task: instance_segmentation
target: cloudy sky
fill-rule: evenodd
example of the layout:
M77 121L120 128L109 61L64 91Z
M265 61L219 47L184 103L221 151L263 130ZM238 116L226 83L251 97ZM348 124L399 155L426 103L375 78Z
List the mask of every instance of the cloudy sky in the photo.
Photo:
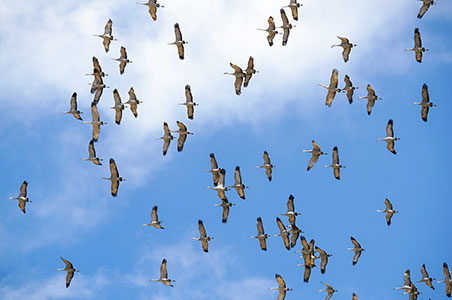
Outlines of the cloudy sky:
M424 262L431 276L442 280L442 262L452 263L452 240L446 237L452 222L450 166L445 158L452 146L448 71L452 70L452 2L441 0L420 19L415 18L422 3L414 0L391 1L325 0L304 0L296 22L285 8L293 27L286 47L277 35L273 48L267 45L266 34L255 29L267 27L268 16L273 16L277 26L282 26L279 9L290 1L228 0L162 1L155 23L145 8L131 0L53 1L0 1L0 98L1 174L0 205L0 299L276 299L274 273L282 274L291 290L285 299L323 299L321 280L339 290L332 299L350 299L354 291L360 299L408 299L393 287L402 285L404 269L411 269L413 281L421 279L420 268ZM288 195L294 194L298 227L321 248L332 254L324 276L314 267L309 283L304 283L298 244L288 252L278 236L268 240L268 252L261 251L257 240L248 237L256 234L256 217L262 217L266 234L278 234L275 217L285 212ZM71 94L76 91L83 120L90 120L90 104L93 98L89 86L93 55L109 75L103 79L107 86L98 105L100 116L109 125L103 126L95 150L104 163L103 167L79 160L87 157L92 127L59 112L68 110ZM214 191L205 188L211 184L209 153L214 153L221 168L226 168L226 184L232 185L235 166L241 167L247 200L241 200L233 190L226 193L233 206L227 224L221 223L220 200ZM332 68L339 69L339 88L346 73L359 89L351 106L343 93L337 95L331 108L324 106L326 91L318 83L328 84ZM162 156L162 123L167 122L174 131L181 120L195 135L189 136L182 152L178 153L174 140L166 156ZM128 99L127 92L132 85L140 101L136 120L127 108L120 126L114 124L112 89L117 89L124 102ZM222 75L231 71L230 61L245 68L249 57L254 56L257 72L239 97L234 92L234 77ZM99 178L109 176L108 158L114 158L126 182L121 183L116 199L110 195L110 183ZM438 106L431 108L427 124L421 120L420 107L411 103L420 100L422 83L429 85L430 100ZM416 63L413 52L402 51L413 46L413 31L418 26L426 49L422 64ZM378 138L384 138L387 120L394 119L397 156L390 153ZM326 153L309 173L305 170L311 155L300 150L310 149L314 138ZM176 104L185 100L184 86L190 83L196 106L194 120L187 120L185 107ZM200 243L191 239L198 235L197 220L203 220L208 234L214 238L207 253L202 252ZM173 288L147 281L158 277L161 259L167 258L169 277L176 280ZM29 181L27 211L24 215L9 197L17 197L22 181ZM341 49L329 47L340 42L335 36L345 36L358 46L352 50L349 62L343 63ZM65 288L65 273L54 271L65 266L58 257L69 259L80 272L76 274L69 289ZM185 60L180 60L173 42L175 22L179 23L186 44ZM421 299L445 299L444 284L435 284L436 292L420 282ZM108 19L112 18L114 40L106 54L99 37ZM332 148L337 145L342 165L340 182L325 165L330 164ZM366 112L365 86L371 84L382 101L377 102L370 117ZM377 209L384 209L384 199L389 198L398 212L389 228ZM357 265L353 267L350 236L354 236L366 250ZM156 204L165 230L143 227ZM260 166L265 149L276 166L270 183ZM117 61L120 47L125 46L132 62L120 76Z

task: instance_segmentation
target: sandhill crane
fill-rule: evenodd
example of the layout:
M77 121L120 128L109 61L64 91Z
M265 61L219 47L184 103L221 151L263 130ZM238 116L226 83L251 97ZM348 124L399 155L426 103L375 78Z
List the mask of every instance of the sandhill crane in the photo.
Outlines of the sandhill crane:
M338 70L333 68L332 73L330 78L330 82L329 86L324 85L320 83L318 84L321 86L327 89L328 91L326 98L325 105L328 105L326 106L331 107L331 105L337 92L341 92L341 90L337 88L338 84Z
M360 244L356 241L356 239L351 236L350 238L354 246L354 248L347 248L347 250L354 251L355 253L355 254L353 258L353 265L356 265L360 256L363 251L366 251L366 249L363 249Z
M342 91L346 92L347 97L350 104L353 102L353 98L354 91L355 89L359 89L359 87L354 87L348 75L345 75L344 80L346 84Z
M404 273L404 285L401 287L392 288L395 290L404 290L404 294L409 294L410 296L410 300L415 299L417 299L417 295L420 293L417 290L417 289L411 281L410 275L410 271L408 268Z
M163 155L165 156L168 150L171 140L173 140L173 136L172 136L167 123L165 121L163 125L164 130L164 134L162 137L156 138L156 140L160 140L160 139L164 140L163 151Z
M327 253L327 252L316 246L315 247L315 248L319 254L319 256L321 260L320 269L321 267L321 273L324 274L326 270L326 268L328 261L328 257L331 257L332 255Z
M345 63L349 60L349 55L351 51L351 48L358 46L355 44L350 43L348 38L344 37L341 37L337 36L341 41L341 43L336 45L332 45L331 48L336 47L342 47L343 49L342 55Z
M168 45L176 45L178 49L179 58L182 60L184 59L184 44L188 44L188 42L184 41L182 37L181 31L178 23L175 23L174 26L175 34L176 38L175 42L171 43L168 43Z
M132 63L132 61L127 58L127 52L125 47L121 46L120 53L120 57L116 59L111 58L113 59L111 60L115 60L119 62L119 68L121 76L123 74L125 70L125 65L126 67L127 63Z
M289 231L286 230L286 228L282 222L279 217L276 217L276 221L281 234L273 235L274 237L279 236L281 236L285 247L288 250L290 250L291 246L290 247L289 235L290 235Z
M405 51L414 51L415 53L415 57L416 61L420 63L422 62L422 58L423 52L428 51L430 50L423 47L422 46L422 42L419 30L419 28L415 28L414 33L414 47L410 49L405 49Z
M283 214L278 214L281 216L288 216L289 220L289 221L291 224L295 224L296 215L297 216L301 214L297 212L295 212L294 203L294 197L291 193L287 201L287 212Z
M320 282L326 286L326 289L324 290L317 290L320 292L326 292L328 293L325 299L325 300L329 300L337 290L336 290L331 286L330 285L323 282Z
M400 138L394 137L393 126L393 120L391 119L389 119L386 129L386 137L382 139L377 139L377 141L383 141L387 142L387 148L391 153L396 154L398 154L397 153L394 148L395 141L400 140Z
M26 213L25 209L26 203L27 202L33 202L28 198L27 197L27 190L28 182L24 180L20 188L20 192L18 197L11 197L8 199L13 200L18 200L19 202L18 204L19 208L24 212L22 213Z
M99 135L100 131L100 127L101 125L105 125L108 123L101 121L100 122L100 118L97 107L95 102L93 101L91 104L92 121L90 122L85 121L84 123L86 124L90 124L93 126L92 139L95 142L99 141L98 140Z
M358 300L358 298L356 294L354 293L353 292L352 299L353 300Z
M179 130L175 131L171 131L171 132L180 134L179 135L177 148L178 153L179 151L180 153L183 149L184 144L187 138L187 135L192 135L194 134L188 131L187 132L187 128L182 122L178 121L177 120L177 124L179 128Z
M315 257L313 253L314 249L314 240L311 240L311 245L308 245L308 244L305 237L301 236L300 240L302 245L302 250L300 251L296 251L296 253L302 253L302 256L299 258L303 258L304 262L303 264L298 264L295 266L301 267L305 267L305 269L303 279L304 282L308 283L311 273L311 269L316 266L315 265ZM312 245L312 250L311 248Z
M104 28L104 34L100 35L96 34L93 36L101 37L103 40L103 45L106 53L107 52L109 51L110 42L112 41L116 41L117 40L113 38L112 33L112 21L110 18Z
M190 85L186 84L185 89L186 102L182 103L178 103L178 105L185 105L187 109L187 115L190 120L193 120L194 116L194 106L200 105L194 102L193 103L193 98Z
M429 110L429 107L436 106L436 105L430 102L429 97L428 86L424 83L422 87L422 102L413 102L413 104L422 106L421 113L421 117L424 122L427 122L427 118Z
M234 72L224 72L224 75L233 75L235 78L234 87L235 85L235 91L236 95L240 95L241 93L241 86L245 76L247 76L246 75L240 67L230 62L230 66L234 69Z
M229 187L225 186L225 178L226 170L222 168L220 168L219 171L219 176L217 185L213 187L209 186L207 186L208 189L212 189L217 191L218 195L222 200L226 198L225 193L223 193L229 189L227 188Z
M301 232L302 234L303 232L303 231L297 227L295 221L295 217L291 218L289 218L290 226L289 232L291 233L291 248L294 248L296 245L296 243Z
M425 264L423 264L421 269L422 279L416 282L416 283L423 282L428 286L434 290L435 290L434 286L432 285L432 281L437 279L435 278L430 278L425 266Z
M157 4L157 0L148 0L148 2L144 3L137 2L136 4L143 5L144 5L148 6L149 10L149 12L153 20L156 21L157 19L157 14L156 16L157 8L161 8L165 7L163 6L158 3Z
M89 74L84 74L88 76L93 76L96 71L99 72L100 76L103 77L107 76L109 75L104 72L103 72L99 62L97 58L93 56L92 60L93 62L93 73Z
M222 223L227 223L228 218L229 214L230 207L235 205L234 203L230 203L227 198L225 194L224 196L225 197L221 199L222 203L220 204L214 204L214 206L220 206L223 208L222 217Z
M427 11L430 7L430 6L435 4L434 0L419 0L424 3L423 4L419 11L419 12L417 16L418 20L419 18L420 20Z
M374 106L376 100L382 100L382 98L379 98L376 94L374 90L370 84L368 84L366 88L368 92L367 96L362 96L357 98L360 99L366 99L368 100L367 107L367 111L368 115L370 115L372 111L372 107Z
M92 95L94 92L95 94L93 101L96 105L100 100L101 94L102 96L103 90L104 88L108 88L110 87L103 83L103 80L101 75L99 71L98 70L94 70L94 78L92 83L88 83L90 86L91 84L91 91Z
M441 281L437 281L437 283L445 283L446 289L446 293L447 297L451 298L452 288L452 281L449 269L447 263L444 262L443 265L443 271L445 279Z
M327 153L323 153L321 150L321 149L317 143L313 140L312 141L313 149L311 150L302 150L302 152L309 153L313 154L308 164L307 171L309 171L319 159L320 155L327 155Z
M294 25L290 24L285 12L281 7L280 12L281 17L283 24L284 25L277 28L281 28L284 30L283 35L282 45L284 46L288 44L287 43L290 31L293 27L296 27L296 25Z
M245 186L242 182L241 174L239 166L236 166L235 171L234 177L235 179L235 184L232 186L228 186L228 188L235 188L240 198L245 199L245 195L244 190L246 188L248 188L248 186Z
M208 251L208 242L214 238L212 237L207 236L205 228L202 220L198 220L198 227L200 235L200 238L196 238L194 237L191 239L201 241L203 251L207 253Z
M286 295L287 290L288 291L292 291L293 289L287 287L285 282L281 276L282 275L276 274L275 273L275 277L277 282L279 286L276 288L268 288L271 290L277 290L279 291L278 300L284 300Z
M252 77L252 75L259 72L260 71L255 70L254 67L254 58L251 56L250 56L248 61L248 65L246 71L245 69L246 76L245 74L244 86L245 88L248 86L249 82Z
M333 160L331 165L326 165L323 167L332 167L334 176L337 180L340 180L340 168L346 168L346 166L340 164L339 161L338 148L336 145L333 149L333 151L332 156Z
M160 282L168 286L173 287L173 285L171 283L171 282L175 282L175 280L169 279L168 276L167 267L167 263L166 259L163 259L161 264L160 271L160 278L158 279L151 279L148 281L155 282Z
M391 223L391 220L392 216L396 213L398 213L398 211L393 210L393 207L391 202L387 199L385 199L384 204L385 202L385 206L386 206L384 210L377 210L377 212L384 213L386 214L386 220L388 227Z
M211 169L209 170L203 171L212 173L213 177L213 183L215 187L218 183L219 179L219 170L218 166L214 153L210 153L209 155L210 157Z
M159 207L155 206L152 208L151 215L151 222L147 224L142 224L142 226L150 226L154 227L158 229L165 229L160 225L162 222L158 220L158 216L157 212L158 208Z
M109 108L115 110L115 123L119 125L121 121L122 117L122 112L124 109L124 103L121 102L121 99L118 91L116 90L118 89L114 89L113 93L115 105L112 107Z
M83 119L79 115L83 113L78 110L77 109L77 94L78 93L74 92L71 97L70 104L70 110L67 112L62 112L62 114L72 114L76 119L81 120Z
M271 164L269 156L267 152L268 151L264 151L263 158L264 160L264 164L260 166L256 166L256 168L263 168L266 170L266 174L269 181L273 180L272 179L272 168L273 168L276 166Z
M139 103L143 103L142 101L138 100L133 88L134 87L131 87L128 92L129 96L129 100L123 104L129 104L130 106L131 111L133 114L136 119L138 115L137 110L137 106Z
M65 259L60 256L61 259L65 264L66 265L64 269L55 269L58 271L65 271L67 272L66 281L66 287L67 289L70 285L70 284L75 272L79 272L79 270L77 270L73 267L72 263Z
M257 227L258 235L256 236L250 236L250 238L256 238L259 240L260 246L263 251L267 251L266 239L270 237L269 235L265 234L261 217L258 217L257 220Z
M80 159L83 161L90 161L94 163L96 165L102 165L101 161L103 160L101 159L96 157L96 152L94 146L94 141L92 138L91 141L89 143L88 149L89 153L89 157L86 159Z
M286 6L281 7L283 8L288 7L291 9L292 15L294 20L298 21L298 8L301 6L303 6L303 4L297 3L297 0L290 0L290 4Z
M411 290L408 292L403 292L403 294L408 294L409 296L409 300L417 300L418 295L421 294L417 289L417 288L412 282L411 284Z
M273 17L271 15L268 19L268 23L269 25L267 29L263 29L259 28L257 30L265 31L268 33L267 38L267 39L269 46L272 46L273 44L273 40L276 34L280 34L276 29Z
M111 182L111 195L114 197L116 197L118 192L119 184L120 181L126 181L126 179L119 177L119 173L115 162L113 158L110 158L109 163L110 168L110 172L111 176L108 178L102 178L100 179L106 180L110 180Z

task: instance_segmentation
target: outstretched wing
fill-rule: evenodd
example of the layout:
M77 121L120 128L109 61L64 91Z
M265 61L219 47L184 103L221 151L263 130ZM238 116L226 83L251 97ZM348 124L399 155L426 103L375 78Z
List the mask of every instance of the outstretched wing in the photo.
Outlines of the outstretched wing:
M20 189L20 193L19 197L23 197L26 198L27 194L27 190L28 182L26 181L24 181L21 186Z

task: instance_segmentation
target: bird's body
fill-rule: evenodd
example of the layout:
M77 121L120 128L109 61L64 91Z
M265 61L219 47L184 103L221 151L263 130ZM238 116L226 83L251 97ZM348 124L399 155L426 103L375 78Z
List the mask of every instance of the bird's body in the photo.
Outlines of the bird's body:
M129 100L123 104L127 104L131 106L130 107L131 111L135 118L137 118L138 114L137 111L137 107L139 103L142 103L142 101L138 100L133 88L134 87L131 87L128 92L129 96Z
M158 220L158 216L157 212L158 208L159 207L155 206L152 208L151 215L151 222L147 224L142 224L142 226L150 226L154 227L158 229L164 229L161 225L162 222Z
M22 213L26 213L25 207L27 202L33 202L28 198L27 197L27 192L28 182L24 180L20 188L20 192L18 197L11 197L8 199L13 200L18 200L19 202L18 204L19 208L24 212Z
M203 251L207 253L208 251L208 242L214 237L211 237L207 236L205 228L202 220L198 220L198 227L200 235L200 237L198 238L194 238L194 237L191 239L201 241Z
M325 300L329 300L337 290L336 290L330 286L330 285L323 282L320 282L326 286L326 289L324 290L319 290L319 292L326 292L328 293L325 299Z
M220 168L219 171L219 176L217 185L213 186L214 187L209 186L206 188L216 190L220 199L227 199L224 192L228 190L228 188L225 184L225 176L226 170L222 168Z
M70 285L70 284L75 272L79 272L79 270L77 270L73 267L72 263L68 261L61 257L60 257L61 259L65 264L66 265L64 269L57 269L57 271L65 271L67 272L66 281L66 287L67 289Z
M403 290L408 293L409 293L412 291L413 287L413 285L411 281L410 275L410 271L408 268L404 273L404 285L400 287L392 288L395 290Z
M101 74L98 70L95 69L93 74L94 76L93 82L90 84L88 85L91 85L91 93L94 94L95 92L94 98L92 102L96 105L100 100L101 95L102 97L103 90L104 88L108 88L110 87L105 84L104 83Z
M175 282L175 280L169 279L168 276L167 267L167 263L166 259L163 259L160 269L160 278L158 279L151 279L148 281L155 282L160 282L168 286L172 287L174 286L170 283L172 282Z
M234 203L230 203L227 198L225 194L223 198L221 198L222 203L220 204L216 204L213 206L220 206L223 208L222 215L222 223L227 223L228 218L230 209L230 207L235 205Z
M288 39L290 32L290 31L295 25L290 24L284 9L280 8L280 13L283 24L280 28L284 29L283 30L283 36L282 45L285 46L287 45Z
M264 151L263 158L264 160L264 164L260 166L256 166L256 168L263 168L266 170L266 174L269 181L273 180L272 179L272 168L273 168L276 166L271 164L269 156L267 152L268 151Z
M258 235L256 236L252 236L249 238L256 238L259 240L260 246L263 251L267 251L267 248L266 239L270 237L269 235L265 234L263 226L262 220L259 216L257 219L257 227Z
M179 57L182 61L184 58L184 44L188 44L188 42L184 41L182 37L181 31L178 23L175 23L174 26L175 34L176 38L175 42L169 43L167 44L170 45L176 45L178 50Z
M167 123L165 121L163 125L164 130L164 134L163 136L156 139L157 140L161 139L164 140L163 151L163 155L165 156L168 150L171 140L173 140L174 137L172 136Z
M70 110L67 112L61 112L64 114L72 114L76 119L81 120L83 120L82 119L80 115L81 114L83 113L78 110L77 109L77 94L78 93L74 92L71 97L70 104Z
M125 108L124 103L121 102L121 98L117 89L114 89L113 93L115 105L112 107L109 108L115 110L115 123L119 125L121 121L122 117L122 112L124 109Z
M85 121L84 123L93 125L92 140L97 143L100 132L100 126L108 124L100 120L100 117L98 111L96 103L93 101L91 104L92 121L90 122Z
M418 19L421 19L428 10L430 7L430 6L435 4L434 0L418 0L424 3L422 5L417 16Z
M441 281L437 281L437 283L445 283L445 285L446 293L447 297L451 298L452 288L452 281L449 269L447 263L444 262L443 265L443 272L445 279Z
M185 105L187 109L187 115L190 120L193 120L194 116L194 106L200 105L194 102L193 103L193 98L190 85L186 84L185 89L186 102L182 103L178 103L178 105Z
M354 246L354 248L347 248L347 250L354 251L355 253L354 257L353 258L353 265L356 265L360 256L363 251L367 251L366 250L362 248L360 244L357 242L355 238L351 237L350 238Z
M368 84L366 88L368 92L369 93L365 96L358 97L358 99L366 99L368 100L367 107L367 111L368 115L370 115L372 111L372 107L374 106L376 100L382 100L382 98L379 98L376 94L374 90L370 84Z
M304 4L297 3L297 0L290 0L290 4L286 6L283 6L283 8L287 7L291 9L293 19L297 21L298 21L298 8Z
M225 72L224 75L233 75L235 78L234 86L236 95L240 95L241 93L241 87L244 79L246 75L240 67L230 62L230 66L234 69L234 72Z
M342 91L346 92L347 97L350 104L353 102L353 97L354 91L355 89L359 89L359 87L354 87L348 75L345 75L344 80L346 84Z
M349 59L349 55L351 51L351 48L358 46L349 42L348 38L344 37L341 37L337 36L341 41L341 43L336 45L332 45L331 48L336 47L342 47L343 49L342 55L343 57L344 62L347 62Z
M96 165L102 165L101 161L103 160L101 159L96 157L96 152L94 146L94 140L92 139L89 143L88 152L89 150L89 157L86 159L80 159L83 161L90 161Z
M171 132L180 134L177 142L177 151L180 152L183 150L183 147L188 135L192 135L194 134L188 131L186 126L181 122L177 121L177 124L179 128L179 130L175 131L171 131Z
M319 83L319 85L327 89L328 91L326 98L325 105L328 105L326 106L331 107L331 105L337 92L341 92L341 90L337 88L338 84L338 70L333 68L332 73L330 78L330 82L329 86L324 85Z
M276 219L277 225L280 231L280 234L274 235L272 236L281 236L282 239L285 247L288 251L291 248L289 238L290 234L278 216Z
M114 197L116 197L118 192L119 184L119 182L127 180L119 176L119 173L115 162L113 158L110 158L109 163L110 168L110 172L111 176L108 178L101 178L104 180L110 180L111 182L111 195Z
M108 52L111 41L115 41L117 40L113 38L112 31L112 21L110 18L107 22L107 23L104 28L104 34L100 35L95 35L93 36L101 37L103 40L103 45L106 53L107 52Z
M415 53L415 58L418 63L421 63L422 61L423 52L429 51L430 50L422 46L422 42L419 30L419 28L415 28L414 35L414 47L410 49L405 49L405 51L414 51Z
M386 131L386 137L382 139L378 139L377 141L383 141L387 142L387 148L391 153L396 154L398 154L397 153L394 148L395 144L395 141L400 140L400 138L394 137L393 126L393 121L394 120L390 119L387 124Z
M286 295L286 292L294 289L287 288L286 284L281 275L277 274L275 274L275 277L277 282L279 286L276 288L268 288L271 290L277 290L279 291L278 300L284 300Z
M132 61L127 58L127 52L125 47L121 46L120 53L120 57L116 59L111 59L114 60L115 60L119 62L119 68L121 76L124 73L127 63L132 63Z
M311 150L302 150L302 152L309 153L313 154L308 164L307 171L309 171L319 159L320 155L327 155L327 153L322 152L322 151L319 145L313 140L312 141L313 149Z
M333 149L333 151L332 156L333 160L331 165L326 165L323 167L332 167L334 176L337 180L340 180L340 169L342 168L346 168L346 166L340 164L339 161L338 148L336 145Z
M245 71L245 76L244 85L242 85L246 88L248 86L249 82L253 75L253 74L258 73L258 71L254 69L254 58L251 56L250 55L248 62L247 68Z
M291 194L288 199L287 204L287 212L283 214L278 214L281 216L287 216L289 219L290 224L295 224L296 215L297 216L301 214L297 212L295 212L294 203L294 196Z
M248 186L245 186L242 182L241 174L239 166L236 166L235 171L234 177L235 179L235 184L232 186L228 186L228 188L232 188L236 189L237 193L238 194L240 198L245 199L245 194L244 189L248 188Z
M396 213L398 213L398 211L393 210L393 207L391 202L387 199L385 199L385 210L377 210L377 212L384 213L386 214L386 220L388 227L391 223L391 220L392 216Z
M436 106L436 105L430 102L428 88L427 84L424 83L422 89L422 102L413 102L414 105L419 105L422 107L421 110L421 117L424 122L427 122L427 118L430 106L431 107Z
M432 289L435 290L434 286L432 284L433 280L437 279L429 277L429 275L426 269L425 264L423 264L421 269L422 279L416 282L416 283L423 282Z
M268 22L269 26L265 29L258 28L258 30L265 31L268 33L267 38L267 39L269 46L272 46L273 44L273 40L275 36L275 35L279 33L280 32L276 31L276 28L273 17L271 15L268 19Z
M157 19L157 14L156 16L157 10L157 8L161 8L165 7L163 6L158 3L157 4L157 0L148 0L148 2L144 3L137 2L136 4L148 6L149 13L154 21L158 20Z

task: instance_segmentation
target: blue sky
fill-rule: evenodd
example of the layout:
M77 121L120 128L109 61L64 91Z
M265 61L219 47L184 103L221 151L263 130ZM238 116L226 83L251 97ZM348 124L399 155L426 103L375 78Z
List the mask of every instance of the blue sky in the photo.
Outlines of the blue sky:
M442 281L442 262L452 263L451 240L446 238L452 212L449 166L444 158L452 147L448 72L452 66L450 31L452 24L452 3L440 1L420 20L416 19L420 1L304 1L299 20L291 32L287 46L282 48L280 35L270 49L263 33L255 29L267 27L267 19L271 14L280 27L279 10L288 0L265 4L260 1L164 1L155 23L144 8L133 1L116 0L15 3L0 1L1 76L0 81L0 124L2 173L0 195L0 294L2 299L257 299L276 299L274 273L281 274L291 289L286 299L324 299L322 280L340 291L332 299L350 299L354 291L360 299L407 299L406 295L391 289L402 284L404 270L410 268L413 281L421 279L420 268L424 262L430 275ZM261 251L257 240L248 237L256 234L256 218L261 216L267 234L277 234L276 215L285 212L288 195L294 194L296 210L303 214L296 221L308 240L313 238L318 246L332 254L324 276L314 267L309 283L303 283L302 260L294 250L286 251L280 237L268 239L268 252ZM71 116L59 114L69 108L70 95L76 90L83 119L91 119L89 86L92 56L96 56L109 76L103 79L108 85L98 106L101 118L110 123L102 128L95 150L104 163L101 167L79 160L86 157L92 129ZM209 153L214 153L220 166L226 169L226 184L232 185L235 166L240 165L247 199L241 200L233 190L226 194L233 204L227 224L222 224L218 195L205 187L211 184ZM343 94L337 95L330 109L324 105L326 90L316 84L327 84L333 68L339 69L339 88L346 73L359 89L351 106ZM182 152L178 154L174 140L166 156L162 157L162 142L154 140L163 134L163 121L176 130L176 120L182 121L194 135L189 136ZM245 68L249 55L254 56L257 73L240 96L235 96L232 77L221 74L231 71L229 61ZM132 85L140 101L137 120L126 109L121 125L114 124L112 89L117 88L124 102ZM109 183L99 178L109 176L108 158L114 158L126 182L121 183L117 198L111 197ZM413 28L419 27L427 52L421 65L415 61L413 53L402 50L413 47ZM431 108L427 124L421 120L420 107L411 104L421 100L422 83L429 85L430 100L438 106ZM165 44L174 41L173 23L178 22L187 42L185 61L178 60L176 48ZM109 17L113 20L113 35L118 39L105 54L100 39L91 35L101 33ZM397 155L392 155L378 139L384 137L388 119L394 119ZM347 166L338 182L324 165L330 164L332 148L338 146L341 163ZM184 85L190 83L196 106L194 121L188 120L185 108L175 104L184 101ZM340 49L329 47L339 42L335 35L346 36L359 46L352 49L349 62L343 63ZM162 258L167 258L170 278L177 280L173 289L147 280L158 277ZM69 289L64 288L65 274L54 270L63 267L59 255L71 261L80 272L76 274ZM29 181L27 214L23 214L9 197L16 197L23 180ZM383 100L376 103L370 116L366 115L366 100L359 100L369 82ZM327 152L309 172L305 170L311 155L300 151L311 148L312 138ZM208 234L214 237L206 254L199 243L190 238L198 236L197 221L202 219ZM444 284L435 284L436 292L419 283L420 299L445 299ZM386 197L400 213L395 215L389 228L376 209L383 209ZM275 165L272 182L268 182L264 170L254 168L262 163L265 149ZM353 267L350 236L354 236L366 250L357 265ZM120 75L116 61L120 46L125 46L132 64L127 65L124 75ZM151 208L157 204L164 231L140 225L149 222Z

